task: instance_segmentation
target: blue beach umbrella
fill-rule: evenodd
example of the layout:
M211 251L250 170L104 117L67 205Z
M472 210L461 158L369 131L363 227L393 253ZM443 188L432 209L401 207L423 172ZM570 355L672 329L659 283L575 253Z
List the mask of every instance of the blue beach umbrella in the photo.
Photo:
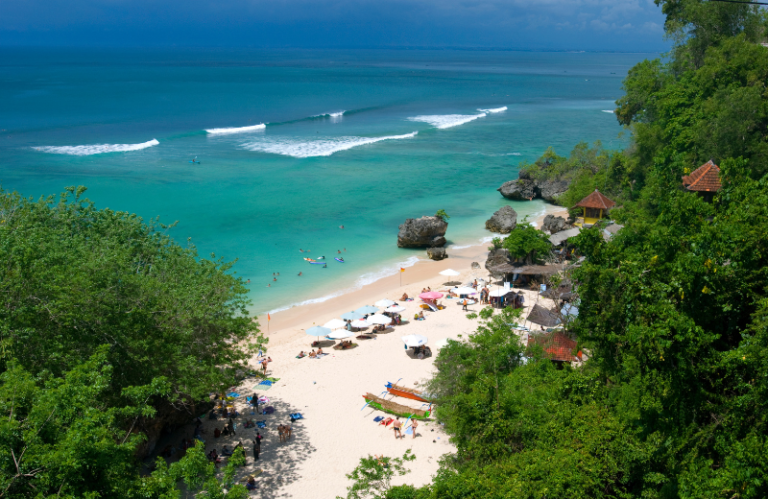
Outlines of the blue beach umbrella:
M306 334L313 336L320 336L318 337L326 336L332 332L332 330L331 329L320 326L316 326L306 330Z
M378 312L378 308L374 306L372 306L366 305L355 310L355 312L360 313L364 315Z
M341 318L345 320L351 320L349 321L360 319L364 317L366 315L363 313L359 313L356 311L351 311L353 312L346 313L341 315Z

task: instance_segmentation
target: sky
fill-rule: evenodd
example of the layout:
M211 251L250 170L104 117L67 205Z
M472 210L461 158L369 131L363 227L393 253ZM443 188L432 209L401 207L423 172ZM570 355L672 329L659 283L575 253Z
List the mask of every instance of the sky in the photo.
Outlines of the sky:
M459 48L535 50L572 50L654 52L668 50L669 44L663 37L663 16L652 0L66 0L1 0L0 5L0 46L175 46L333 48Z

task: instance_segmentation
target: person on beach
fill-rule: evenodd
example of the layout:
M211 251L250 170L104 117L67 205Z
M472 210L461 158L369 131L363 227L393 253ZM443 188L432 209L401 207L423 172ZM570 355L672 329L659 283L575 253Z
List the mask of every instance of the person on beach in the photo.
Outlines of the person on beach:
M260 449L262 438L263 440L263 435L262 437L258 431L257 432L254 442L256 446Z
M315 353L314 349L310 352L309 356L310 358L314 358L316 357L316 353Z
M408 299L408 297L407 293L404 292L401 298L400 297L400 301L407 301Z
M319 347L317 351L317 354L318 356L323 354L323 351L321 347Z
M477 279L475 279L473 284L473 288L476 289L477 289L478 283Z
M393 426L394 434L396 439L401 438L402 438L401 429L401 423L398 416L398 418L393 422Z
M299 353L298 358L302 358L306 356L306 354L303 350Z
M251 491L256 489L257 485L255 479L252 475L250 475L247 481L245 486L248 491ZM256 456L256 459L258 459L258 456ZM256 452L255 449L254 452Z
M418 423L416 419L413 419L411 424L412 432L412 438L416 439L416 435L418 424Z
M278 426L279 440L280 442L284 442L285 436L284 432L284 428L282 424L281 424L279 425Z
M287 439L290 439L292 435L292 426L289 424L285 424L284 426L284 430Z

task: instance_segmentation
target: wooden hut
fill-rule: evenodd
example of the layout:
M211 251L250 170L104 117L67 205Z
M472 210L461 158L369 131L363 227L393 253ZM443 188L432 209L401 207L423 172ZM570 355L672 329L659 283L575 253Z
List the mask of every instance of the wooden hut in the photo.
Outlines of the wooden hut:
M527 345L529 348L535 345L539 345L544 351L545 356L554 362L560 363L567 362L580 361L582 357L582 353L578 348L577 342L561 331L556 331L551 333L535 334L528 335L528 341Z
M535 303L527 318L527 321L546 327L554 327L561 323L559 315Z
M720 179L720 168L711 160L706 163L695 170L689 175L682 176L682 184L687 191L696 192L706 200L710 203L713 197L722 187Z
M598 220L602 219L604 212L615 206L617 204L595 189L595 191L590 194L574 206L574 208L579 207L583 209L583 215L582 219L578 220L575 225L580 226L596 224Z

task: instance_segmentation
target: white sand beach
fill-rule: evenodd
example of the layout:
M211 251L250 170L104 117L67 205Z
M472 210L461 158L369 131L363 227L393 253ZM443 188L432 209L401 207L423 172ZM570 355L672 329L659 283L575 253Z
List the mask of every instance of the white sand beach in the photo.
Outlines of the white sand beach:
M213 439L213 427L223 428L224 421L205 421L206 452L244 441L249 464L239 474L242 478L260 467L264 471L257 479L259 486L250 495L263 498L332 498L345 495L349 481L345 475L353 470L361 457L378 454L398 457L410 448L417 459L409 464L411 473L393 482L426 485L438 469L439 457L456 450L435 420L420 423L416 438L395 439L392 425L386 428L372 421L378 415L389 416L365 406L364 393L382 394L388 381L415 388L431 376L438 341L447 338L460 340L475 330L478 321L468 319L457 300L443 299L446 309L435 312L425 312L426 321L413 321L419 309L418 295L425 286L435 290L448 289L443 283L454 280L466 283L476 278L488 278L484 265L488 248L478 246L450 252L447 260L421 262L399 275L385 278L358 291L329 300L276 313L269 322L269 342L267 355L274 361L269 364L268 376L280 379L267 390L254 390L257 380L249 379L235 390L240 394L235 405L244 417L238 419L237 435ZM319 359L295 358L301 350L309 352L313 338L304 330L324 323L360 306L371 305L384 298L397 301L407 309L401 315L407 322L365 341L352 338L359 346L345 351L323 348L329 355ZM428 336L434 356L421 360L407 354L401 337L410 333ZM264 438L259 461L254 463L252 451L256 430L241 428L246 418L268 421L266 429L257 429ZM255 392L270 399L267 405L275 408L274 415L254 415L244 399ZM289 414L299 412L305 417L292 425L293 435L286 443L279 443L277 425L289 423ZM551 304L534 291L525 291L526 311L536 303ZM422 405L418 402L395 397L395 402L417 408ZM461 276L445 277L438 273L449 268L459 271ZM399 299L404 292L417 300L404 303ZM264 316L260 321L266 335L267 322ZM480 304L468 307L470 311L480 311ZM480 269L472 269L472 262L479 262Z

